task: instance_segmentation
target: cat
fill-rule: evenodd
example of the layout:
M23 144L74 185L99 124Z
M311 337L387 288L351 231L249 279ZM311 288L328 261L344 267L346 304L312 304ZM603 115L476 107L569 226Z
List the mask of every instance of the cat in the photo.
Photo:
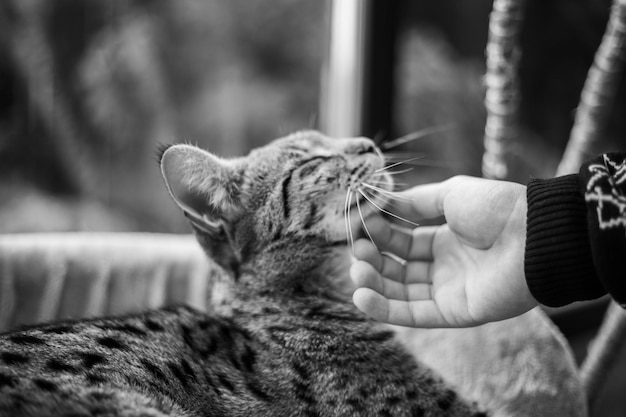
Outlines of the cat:
M224 299L211 315L180 305L123 317L101 318L36 325L0 335L0 416L379 416L485 416L472 404L467 403L430 370L419 363L395 341L393 332L363 315L350 303L349 240L359 220L355 210L365 219L375 211L375 197L361 192L360 184L367 179L382 190L392 190L392 177L384 169L384 158L373 142L367 138L332 139L314 131L302 131L276 140L242 158L224 159L190 145L171 145L160 150L159 161L167 189L190 223L202 248L222 268L225 281Z

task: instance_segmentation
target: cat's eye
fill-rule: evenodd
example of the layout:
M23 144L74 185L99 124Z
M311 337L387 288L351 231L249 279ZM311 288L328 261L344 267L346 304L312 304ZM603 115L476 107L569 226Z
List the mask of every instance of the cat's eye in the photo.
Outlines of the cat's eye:
M292 145L287 148L288 152L293 154L296 155L302 155L307 153L309 151L306 149L298 146Z
M357 152L358 155L370 153L376 153L376 149L375 149L374 145L367 145L365 146Z

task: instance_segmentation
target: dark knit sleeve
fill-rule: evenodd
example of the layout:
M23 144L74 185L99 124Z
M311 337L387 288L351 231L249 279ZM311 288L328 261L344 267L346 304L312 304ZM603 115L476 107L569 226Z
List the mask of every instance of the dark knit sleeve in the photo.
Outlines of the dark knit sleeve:
M597 277L591 252L585 199L581 189L582 184L578 175L570 175L546 180L532 179L527 186L527 229L525 253L525 275L531 294L541 303L548 306L560 306L576 301L596 298L606 293Z
M580 169L581 188L586 203L590 245L596 272L603 286L609 293L622 307L626 307L626 153L612 153L599 156L584 164Z

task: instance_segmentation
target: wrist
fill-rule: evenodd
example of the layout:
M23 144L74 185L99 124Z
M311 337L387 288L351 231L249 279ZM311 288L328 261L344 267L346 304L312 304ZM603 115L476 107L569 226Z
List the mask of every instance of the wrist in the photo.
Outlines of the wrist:
M587 222L587 213L584 197L580 191L579 175L569 175L547 180L532 179L527 186L527 199L528 209L527 213L524 270L527 284L532 295L539 302L548 306L561 306L576 301L596 298L606 293L596 275L591 254Z

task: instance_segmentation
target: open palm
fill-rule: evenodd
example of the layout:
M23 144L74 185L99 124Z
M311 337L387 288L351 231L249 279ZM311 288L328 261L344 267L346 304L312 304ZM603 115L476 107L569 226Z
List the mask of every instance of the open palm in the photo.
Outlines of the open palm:
M418 221L444 215L447 223L439 226L422 226L411 230L390 224L380 217L368 220L367 226L375 244L366 239L355 242L355 256L357 260L351 268L351 275L358 288L353 298L357 307L375 319L399 325L421 327L466 327L504 319L523 313L537 304L530 294L525 281L523 267L526 212L525 187L518 184L467 177L455 177L445 182L415 187L403 193L393 210L412 221Z

